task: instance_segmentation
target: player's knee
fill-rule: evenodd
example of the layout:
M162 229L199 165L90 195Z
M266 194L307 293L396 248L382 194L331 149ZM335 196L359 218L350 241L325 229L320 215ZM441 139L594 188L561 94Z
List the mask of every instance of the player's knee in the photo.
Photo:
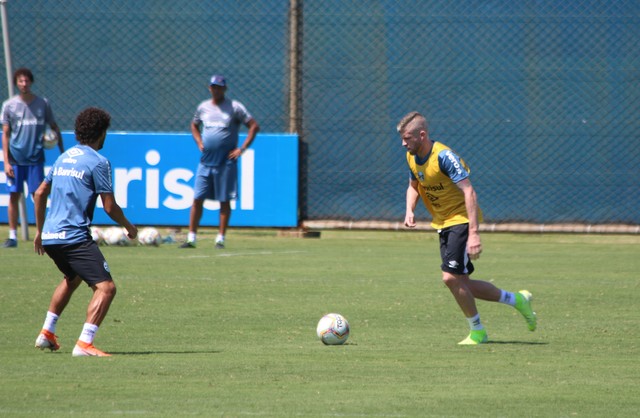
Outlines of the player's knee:
M100 283L96 286L96 290L100 291L105 297L112 299L114 298L117 292L117 290L114 282L110 280L106 281L104 281Z
M442 280L446 286L450 288L459 286L461 280L460 276L455 275L451 273L445 272L443 272L442 279Z

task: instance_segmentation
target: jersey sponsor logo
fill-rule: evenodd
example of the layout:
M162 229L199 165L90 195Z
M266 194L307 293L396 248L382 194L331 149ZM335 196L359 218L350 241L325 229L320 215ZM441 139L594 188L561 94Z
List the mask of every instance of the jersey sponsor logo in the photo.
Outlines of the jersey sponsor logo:
M456 170L457 174L461 174L462 172L462 168L458 160L451 151L447 151L446 154L447 157L452 164Z
M79 171L74 168L67 169L65 168L59 167L55 167L54 169L53 176L57 176L72 177L79 179L83 179L85 172L85 170Z
M17 121L17 126L35 126L39 125L44 124L44 121L40 122L38 119L32 118L26 118Z
M62 240L66 239L66 231L63 231L59 232L43 232L42 235L42 239L45 240Z
M445 190L444 184L440 183L437 185L428 185L424 186L424 189L427 191L440 191Z
M203 127L206 129L223 128L227 128L228 126L228 121L214 121L203 123Z

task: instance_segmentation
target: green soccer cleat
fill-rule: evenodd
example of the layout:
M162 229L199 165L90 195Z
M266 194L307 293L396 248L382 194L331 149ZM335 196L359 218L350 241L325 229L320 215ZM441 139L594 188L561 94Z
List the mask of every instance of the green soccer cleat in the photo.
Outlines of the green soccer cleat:
M482 329L483 330L472 330L468 336L468 337L458 343L458 345L477 345L485 343L488 341L488 336L486 330Z
M521 290L515 294L516 298L515 308L522 314L526 321L530 331L536 331L537 322L536 313L532 310L531 303L533 299L532 295L529 291L525 290Z

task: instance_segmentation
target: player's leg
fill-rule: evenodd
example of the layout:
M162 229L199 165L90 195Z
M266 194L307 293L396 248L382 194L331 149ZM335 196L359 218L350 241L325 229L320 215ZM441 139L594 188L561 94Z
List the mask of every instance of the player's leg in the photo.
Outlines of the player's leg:
M469 275L473 272L474 268L466 252L466 246L468 234L468 224L451 226L439 231L440 250L442 262L441 267L443 274L443 281L450 291L469 323L470 331L468 337L460 342L461 345L474 345L483 343L487 341L487 333L483 326L477 309Z
M9 231L9 235L8 239L4 242L3 247L6 248L10 248L17 247L17 233L19 210L19 202L22 194L15 192L10 192L8 208L7 207L8 219Z
M100 282L91 287L94 293L88 306L87 313L86 322L99 326L100 326L107 314L111 304L116 294L116 287L113 280Z
M489 282L478 280L470 279L468 285L469 288L475 298L480 299L487 301L491 301L496 302L500 300L501 290Z
M230 201L238 198L237 187L237 161L230 161L229 163L221 167L214 177L215 199L220 202L219 227L219 231L216 238L216 248L220 249L224 248L226 231L228 227L231 216L231 208Z
M191 208L190 212L189 229L187 239L184 243L179 246L179 248L195 248L196 244L197 233L200 221L202 216L204 199L194 199Z
M218 234L216 238L216 248L224 248L224 243L226 231L230 220L231 214L231 210L230 201L220 202L219 228Z
M13 178L7 178L7 186L9 193L8 218L9 230L9 237L2 246L5 248L17 247L18 243L17 238L17 232L19 212L19 204L24 188L24 183L25 171L22 166L12 165L14 176Z
M57 322L60 316L69 302L73 294L83 280L76 276L74 280L70 280L65 277L56 288L52 296L42 329L36 340L35 347L41 349L49 349L53 351L57 350L61 347L57 340L56 331Z
M204 199L194 199L191 208L190 212L189 227L189 232L192 232L194 235L197 234L203 211L203 207ZM195 243L195 236L193 240Z
M92 239L82 243L63 247L66 259L78 278L87 283L93 289L93 295L88 306L86 320L81 334L72 352L72 356L109 356L97 348L92 343L98 328L107 314L116 293L116 288L113 282L108 265L98 246Z
M196 176L194 186L194 199L190 210L189 229L187 239L179 248L195 248L196 245L197 233L203 212L203 208L204 200L208 198L212 198L213 189L212 176L212 169L201 164L199 164L196 172Z
M72 355L76 357L81 356L97 356L102 357L110 355L98 349L93 345L93 341L100 326L107 314L111 304L116 294L116 288L113 280L106 280L90 286L94 292L88 306L86 319L80 336L73 351Z
M57 321L69 302L73 294L82 281L77 275L69 263L66 257L65 246L57 245L48 245L44 247L47 254L54 262L64 277L53 292L41 331L36 340L35 348L57 350L61 347L57 341L56 331Z
M474 295L469 286L470 282L468 275L464 274L460 275L447 272L443 272L443 281L448 288L468 321L470 332L466 338L458 343L461 345L476 345L486 342L488 338L487 333L480 319L476 304Z
M469 280L469 287L475 297L487 301L503 303L514 307L521 313L525 320L530 331L535 331L537 324L537 319L536 314L533 310L531 304L533 297L531 293L525 289L518 292L511 292L498 288L491 283L485 281L475 280Z
M443 272L442 280L450 291L465 317L469 318L478 314L477 307L475 301L474 295L469 286L470 281L467 275L460 275L447 272Z

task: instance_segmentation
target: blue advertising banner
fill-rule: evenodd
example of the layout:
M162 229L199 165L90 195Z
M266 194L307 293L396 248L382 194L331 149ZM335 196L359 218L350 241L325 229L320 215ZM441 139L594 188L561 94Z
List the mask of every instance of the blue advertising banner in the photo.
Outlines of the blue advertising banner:
M110 132L101 153L111 161L113 171L114 193L117 201L132 222L139 225L166 226L187 226L189 221L189 213L193 198L194 177L200 154L190 133L144 133ZM298 219L298 136L294 134L261 134L257 136L252 145L241 157L238 164L238 199L231 202L232 212L230 226L263 227L296 227ZM218 226L219 203L215 201L205 201L201 226ZM6 177L3 170L0 174L0 223L8 223L7 210L9 196L6 187ZM114 222L105 214L99 198L93 222L97 225L110 225ZM57 148L46 151L45 173L59 155ZM35 222L33 204L30 190L26 199L29 224ZM72 132L62 132L66 150L77 143ZM245 139L242 133L240 143Z

